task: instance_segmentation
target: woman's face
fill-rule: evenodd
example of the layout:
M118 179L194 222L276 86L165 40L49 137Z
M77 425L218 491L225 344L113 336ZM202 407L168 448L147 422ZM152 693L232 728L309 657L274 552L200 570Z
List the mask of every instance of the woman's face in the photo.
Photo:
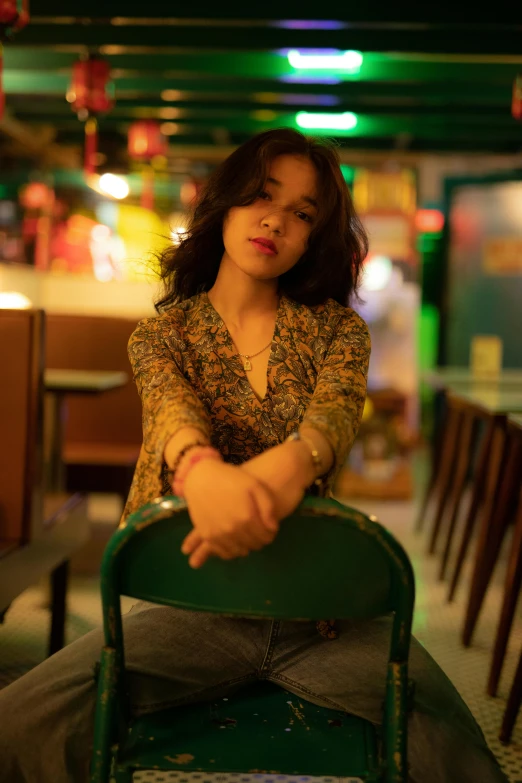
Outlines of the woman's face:
M265 280L279 277L295 265L307 249L309 237L318 215L317 192L317 176L315 168L308 159L292 155L280 155L271 162L264 189L250 206L230 208L223 225L223 240L225 248L224 261L232 262L246 274L256 279Z

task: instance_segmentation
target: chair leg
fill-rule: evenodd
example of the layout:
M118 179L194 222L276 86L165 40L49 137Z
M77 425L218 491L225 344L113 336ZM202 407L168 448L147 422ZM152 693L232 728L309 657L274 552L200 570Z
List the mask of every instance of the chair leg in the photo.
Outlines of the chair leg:
M493 443L490 474L486 492L486 503L475 558L475 563L462 636L463 645L469 647L483 602L498 556L504 535L511 498L511 482L503 481L504 467L509 446L504 426L499 423Z
M118 670L116 650L105 646L102 650L98 679L98 688L95 714L92 758L91 762L90 783L109 783L111 775L112 759L112 748L116 734L116 723ZM132 773L129 779L132 783ZM121 777L117 780L126 780Z
M459 583L463 564L471 541L484 492L484 487L488 469L492 442L495 429L495 420L492 416L488 421L486 431L484 435L477 462L477 468L474 475L471 501L466 520L448 596L448 602L452 601Z
M444 405L444 410L440 418L440 430L435 439L435 443L431 451L431 469L430 476L418 514L414 529L416 533L422 531L428 507L433 496L439 479L441 462L441 453L447 429L449 416L447 411L445 399L446 396L444 392L443 396L444 402L439 404L439 406Z
M522 653L521 653L512 687L510 692L506 709L504 714L499 739L506 744L510 742L511 737L518 713L522 700Z
M69 561L64 561L51 573L51 626L49 644L49 655L52 655L59 650L63 648L65 639L66 602L69 570Z
M522 582L522 492L521 490L510 556L507 569L503 602L488 681L487 692L489 696L496 696L501 673L520 589Z
M454 464L458 449L458 445L462 419L462 412L456 408L450 407L448 411L448 422L447 433L445 437L441 452L441 460L439 490L439 499L428 550L428 554L433 554L435 550L437 541L446 507L449 490L451 486L454 468Z
M475 424L475 417L473 412L469 411L463 414L463 418L457 463L456 467L452 500L453 506L439 573L439 580L444 579L461 503L462 497L471 460L471 449Z

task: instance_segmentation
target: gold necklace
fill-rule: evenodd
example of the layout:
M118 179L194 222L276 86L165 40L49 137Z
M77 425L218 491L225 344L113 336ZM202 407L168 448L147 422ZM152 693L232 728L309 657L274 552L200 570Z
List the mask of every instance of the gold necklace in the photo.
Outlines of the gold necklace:
M238 351L239 356L245 359L243 366L245 371L252 371L252 365L250 359L257 357L259 355L268 349L272 344L272 339L269 344L268 344L258 352L254 354L246 355L248 354L243 354Z

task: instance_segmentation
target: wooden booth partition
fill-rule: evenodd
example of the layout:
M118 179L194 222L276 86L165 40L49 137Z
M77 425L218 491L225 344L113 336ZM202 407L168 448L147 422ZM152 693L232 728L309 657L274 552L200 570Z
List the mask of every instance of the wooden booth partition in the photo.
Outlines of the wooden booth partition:
M128 382L123 386L99 395L71 395L67 397L67 419L65 424L64 457L68 489L92 492L118 492L123 498L127 495L142 442L141 403L132 377L127 351L128 341L136 326L136 320L120 318L61 314L49 314L47 322L46 351L46 368L53 369L97 371L123 371L128 374Z
M45 315L41 310L0 310L0 621L2 621L11 602L26 589L49 574L51 583L51 628L49 652L54 653L64 645L68 564L70 556L85 544L90 534L85 499L82 495L45 494L43 484L43 428Z
M44 331L44 315L42 311L0 310L0 538L3 548L21 544L30 540L42 500L42 454Z

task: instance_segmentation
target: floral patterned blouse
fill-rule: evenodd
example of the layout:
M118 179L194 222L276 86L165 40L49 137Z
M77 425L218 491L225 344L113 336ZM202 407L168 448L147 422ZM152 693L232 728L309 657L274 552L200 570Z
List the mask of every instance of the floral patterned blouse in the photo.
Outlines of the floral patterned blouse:
M332 300L315 307L304 306L283 295L280 300L268 365L267 393L261 402L252 391L244 367L225 325L206 294L201 293L175 306L163 314L140 322L129 340L129 357L143 407L143 444L123 518L164 493L164 469L163 454L166 443L181 427L190 426L200 430L221 453L226 461L239 464L281 442L300 426L317 429L328 439L335 453L335 464L324 481L321 494L328 494L351 448L359 426L365 399L370 343L368 327L355 311Z
M129 340L129 357L143 407L143 443L123 518L169 490L165 477L163 455L166 442L183 426L197 428L220 451L226 461L238 464L282 442L301 425L318 430L327 438L335 454L334 465L323 482L320 494L327 495L351 448L359 426L365 399L371 339L366 324L356 312L330 299L322 305L310 307L298 303L284 295L280 299L268 365L267 392L262 402L254 393L227 328L204 292L176 305L163 314L140 322ZM334 631L325 625L324 636L334 635Z

